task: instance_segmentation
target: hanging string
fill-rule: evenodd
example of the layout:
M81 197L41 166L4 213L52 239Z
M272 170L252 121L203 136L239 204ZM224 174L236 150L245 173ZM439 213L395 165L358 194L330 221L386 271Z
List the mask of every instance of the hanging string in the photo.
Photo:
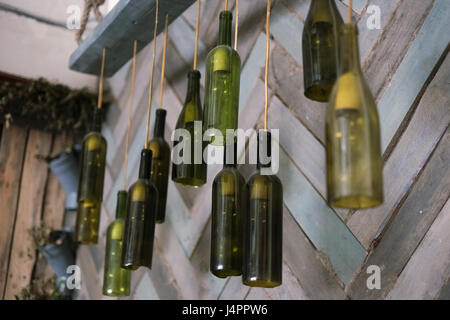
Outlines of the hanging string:
M235 37L234 46L234 50L237 51L238 43L238 28L239 10L239 0L236 0L236 11L235 28Z
M123 180L123 189L121 190L126 190L127 184L127 173L128 155L129 143L130 133L132 121L132 110L134 102L134 89L135 85L136 65L137 42L137 40L134 40L133 52L132 65L132 75L130 93L130 100L128 114L128 124L126 138L125 153L124 157Z
M158 21L159 5L159 1L157 0L156 3L155 24L154 28L153 47L153 54L151 70L150 82L149 87L148 108L147 120L146 129L145 145L145 149L148 149L149 132L151 108L152 100L153 80L155 64L156 52L156 41L157 31Z
M198 49L199 33L200 15L201 0L198 0L197 17L196 25L195 44L194 61L193 70L196 70L197 68L197 61Z
M348 13L348 21L351 25L352 21L352 0L349 0Z
M226 12L228 9L228 0L225 0L225 5L224 6Z
M163 52L163 56L161 73L160 90L160 108L163 108L164 85L165 72L166 56L167 41L168 35L168 14L166 14L165 19L164 37Z
M102 57L101 70L99 84L99 91L97 107L99 109L101 109L102 105L103 93L103 84L104 72L105 60L106 52L105 48L103 48L102 53Z
M265 92L264 113L264 129L266 132L267 128L268 108L268 73L269 65L270 43L270 12L271 8L270 0L267 0L267 6L266 27L266 49L265 70Z

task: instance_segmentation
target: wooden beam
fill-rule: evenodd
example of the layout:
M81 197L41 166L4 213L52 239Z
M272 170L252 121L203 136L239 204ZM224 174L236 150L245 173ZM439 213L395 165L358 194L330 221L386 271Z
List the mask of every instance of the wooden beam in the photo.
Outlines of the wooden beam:
M70 69L84 73L99 75L102 55L102 48L107 48L107 54L105 68L105 76L110 77L126 63L132 57L132 44L134 40L138 40L138 52L153 40L153 31L155 19L156 0L121 0L117 4L103 19L74 52L70 58L69 65ZM196 0L159 0L160 7L158 20L162 22L167 13L169 16L169 24L173 21L187 9ZM159 23L157 35L164 29L164 23Z

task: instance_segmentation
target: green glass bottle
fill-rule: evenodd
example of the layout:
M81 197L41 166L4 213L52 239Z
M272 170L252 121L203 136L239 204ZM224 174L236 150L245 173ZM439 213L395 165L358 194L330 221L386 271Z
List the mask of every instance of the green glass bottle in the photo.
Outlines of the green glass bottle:
M78 198L77 217L74 240L84 245L93 245L97 243L98 237L99 224L103 194L104 179L106 158L107 144L105 139L101 134L101 126L102 118L100 109L96 109L94 116L93 127L91 132L86 135L82 143L80 171L78 190Z
M245 180L236 168L237 160L237 143L232 144L227 144L224 151L224 167L217 175L214 180L212 188L212 217L211 240L211 248L210 269L212 273L218 277L223 278L230 276L238 276L242 274L243 238L244 216L246 213L246 202L247 200Z
M330 98L326 119L326 148L328 201L334 207L354 209L374 207L382 203L383 199L382 182L382 166L379 119L376 104L361 70L356 25L346 23L340 34L340 68L337 81Z
M334 0L312 0L308 15L305 21L302 40L302 44L304 75L304 94L309 99L321 102L327 102L336 79L338 70L338 58L339 48L338 33L343 24L343 20L337 8Z
M207 177L207 167L203 157L203 146L204 148L203 138L201 133L202 129L201 124L203 114L202 111L200 96L200 79L201 75L198 70L189 71L188 78L188 89L185 103L177 121L176 129L184 129L189 135L189 137L184 137L179 140L174 142L174 156L178 154L177 151L179 147L183 147L179 154L180 158L184 156L184 150L190 151L190 154L188 163L184 161L178 164L172 159L173 164L172 169L172 180L186 186L199 187L206 183ZM201 146L201 158L197 164L195 162L195 145ZM196 123L200 124L198 129Z
M216 134L212 131L209 135L212 144L217 145L223 145L226 134L226 129L237 129L238 124L239 104L240 76L241 61L238 53L231 47L232 29L232 15L230 11L221 11L220 18L218 46L213 49L207 56L206 65L205 102L203 129L205 131L212 128L221 131L221 135Z
M166 110L162 109L157 109L156 113L154 133L154 137L149 144L152 154L151 180L158 191L158 205L156 215L156 223L163 223L165 219L169 171L171 151L169 146L164 137L166 113Z
M121 267L130 270L135 270L142 266L148 267L151 270L154 238L156 212L157 206L158 194L157 190L150 179L152 153L150 149L142 149L141 156L139 174L139 178L129 189L127 200L127 214L125 222L125 229L122 254Z
M258 152L257 171L249 180L247 184L247 191L249 195L248 211L245 223L245 236L244 253L243 274L242 279L244 284L253 287L273 288L282 284L282 232L283 210L283 194L281 180L275 175L263 175L260 168L269 168L271 163L262 163L260 155L260 150L267 150L267 154L270 158L271 150L271 142L270 133L266 131L261 130L258 134Z
M107 230L106 241L103 289L103 295L112 296L130 296L130 291L131 271L121 268L121 262L122 248L124 229L124 220L126 216L126 212L127 192L124 190L118 191L116 213L116 219L109 226Z

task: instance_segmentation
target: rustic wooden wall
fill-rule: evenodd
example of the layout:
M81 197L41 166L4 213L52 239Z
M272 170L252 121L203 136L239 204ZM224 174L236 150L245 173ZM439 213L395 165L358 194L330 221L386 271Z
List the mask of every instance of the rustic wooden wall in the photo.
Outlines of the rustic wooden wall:
M28 232L32 227L44 225L54 229L61 229L64 215L65 194L55 175L51 174L45 162L37 158L37 156L47 156L63 149L63 137L59 135L53 135L40 131L14 126L7 127L3 126L1 135L0 156L0 299L15 299L15 296L20 294L21 289L27 287L33 279L46 279L52 276L53 272L42 256L38 256Z
M384 205L374 209L361 211L335 210L326 204L324 130L325 104L311 102L303 96L301 33L309 5L309 0L279 0L273 2L271 54L269 127L280 128L280 176L284 187L284 205L283 285L274 289L252 289L242 285L239 277L224 280L213 277L209 272L210 211L211 183L219 167L208 167L208 184L199 190L182 188L170 182L166 224L156 226L153 270L140 269L133 274L131 299L392 299L403 298L448 299L450 290L450 203L450 153L450 59L448 55L450 35L450 2L446 0L354 0L354 19L358 22L362 65L371 88L377 100L382 127L382 140L384 155ZM107 82L118 101L110 110L103 132L108 141L107 168L99 245L90 247L80 247L79 262L82 269L83 285L79 299L101 299L105 229L114 218L116 194L122 184L122 170L131 69L129 63ZM241 0L239 50L242 61L240 109L240 128L253 128L261 124L263 109L263 69L265 50L265 0ZM164 102L168 111L166 137L168 141L185 97L187 71L191 68L194 50L195 4L169 27L167 78ZM138 156L144 142L147 90L152 49L150 45L138 54L135 100L129 159L128 182L137 178ZM224 3L219 0L204 0L202 6L199 68L204 76L204 60L209 50L215 46L218 28L217 17ZM29 186L17 185L17 178L36 168L30 163L22 169L9 172L5 179L11 183L9 195L3 199L18 207L16 215L7 215L2 211L2 221L26 225L33 219L29 203L24 203L15 197L19 188L35 193ZM381 267L381 290L368 290L366 269L370 264ZM368 6L373 4L381 8L381 30L369 30L366 25ZM13 135L17 146L2 163L23 157L24 134ZM7 234L0 235L9 239L6 247L13 247L10 265L22 264L20 252L14 249L16 239ZM162 39L161 35L158 40L158 69L155 79L159 79ZM20 274L12 276L7 288L21 283ZM29 137L27 143L40 143L36 148L46 149L51 147ZM338 8L345 17L346 0L338 0ZM153 111L158 105L158 95L155 93ZM250 171L247 167L242 169L248 178Z

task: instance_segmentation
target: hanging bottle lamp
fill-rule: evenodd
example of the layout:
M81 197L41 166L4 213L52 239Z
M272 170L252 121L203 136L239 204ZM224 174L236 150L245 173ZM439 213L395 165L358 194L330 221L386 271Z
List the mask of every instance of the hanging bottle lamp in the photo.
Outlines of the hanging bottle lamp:
M77 216L74 239L75 241L85 245L95 245L98 240L98 236L99 224L103 194L104 177L105 169L107 145L105 138L101 135L101 129L102 119L101 112L103 92L103 83L106 49L102 49L102 60L99 84L99 88L98 103L94 115L92 130L85 136L82 144L80 172L78 188L78 201Z
M326 119L327 180L328 198L329 203L334 207L356 209L373 207L381 204L383 200L382 181L382 166L379 119L376 104L361 70L356 25L351 22L351 0L348 13L349 23L344 25L340 33L340 58L338 79L334 87L330 99Z
M141 155L138 180L129 188L127 200L127 214L125 222L125 227L121 263L121 267L130 270L135 270L142 266L148 267L151 270L154 239L155 224L158 196L158 192L150 178L152 158L152 152L149 148L148 144L149 138L149 130L152 100L153 78L155 65L156 49L156 41L158 18L159 4L157 0L153 43L153 54L149 90L145 143L144 148L141 152Z
M247 184L248 202L248 210L245 221L245 236L243 270L242 280L244 284L253 287L262 287L269 288L281 285L282 281L282 230L283 208L283 194L281 182L277 176L263 171L270 170L271 160L263 162L264 158L271 159L271 134L267 129L268 107L268 75L270 44L270 0L267 0L266 45L265 86L265 99L264 130L259 130L257 140L257 171L249 180Z
M229 143L224 146L224 167L217 175L214 180L212 187L212 216L211 239L211 248L210 269L212 273L218 277L223 278L230 276L238 276L242 274L244 222L247 206L247 197L245 180L236 168L237 162L237 142Z
M203 157L203 138L201 133L203 113L201 104L200 93L200 81L201 75L197 68L198 45L200 10L201 0L198 1L195 48L193 70L188 73L188 85L186 99L182 110L177 121L176 129L184 129L188 136L184 136L178 141L174 141L173 153L178 159L172 159L173 164L172 169L172 181L186 186L199 187L206 183L207 177L207 167Z
M156 215L156 223L164 223L165 217L169 173L170 159L170 147L164 138L165 127L166 111L163 107L164 85L166 55L168 26L168 15L166 15L165 20L163 58L161 73L160 94L160 108L156 110L156 114L154 132L154 138L148 143L152 152L151 180L158 190L158 203Z
M338 44L338 33L343 24L343 21L337 8L334 0L311 0L311 5L305 22L303 31L302 44L304 75L304 94L309 99L321 102L327 102L336 79L338 70L338 55L339 51Z
M232 14L228 9L228 1L225 0L225 10L220 13L219 22L219 32L218 45L208 55L206 61L205 103L203 122L203 129L208 135L213 145L223 145L227 129L237 130L238 125L239 103L240 76L241 60L239 55L236 50L237 40L235 37L235 48L231 48L232 36ZM207 131L209 128L214 130Z
M131 271L121 268L121 262L123 238L125 225L127 198L127 176L128 154L130 133L132 121L132 111L134 100L134 94L136 66L137 40L134 39L132 65L132 75L130 91L130 97L128 115L128 121L124 159L123 172L123 186L122 190L118 191L117 197L116 218L109 226L107 230L106 239L105 259L104 268L103 295L112 296L129 296L130 292Z

